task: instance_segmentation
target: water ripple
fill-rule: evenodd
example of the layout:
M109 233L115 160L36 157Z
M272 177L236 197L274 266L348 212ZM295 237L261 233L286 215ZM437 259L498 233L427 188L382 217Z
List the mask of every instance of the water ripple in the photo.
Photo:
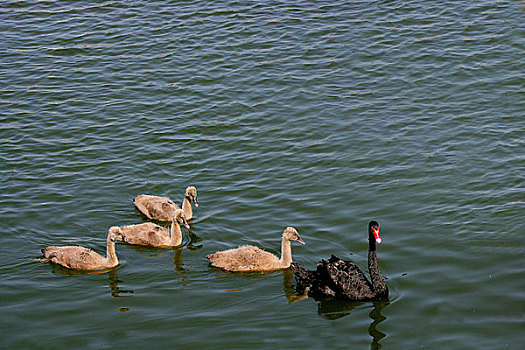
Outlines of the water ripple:
M522 259L523 173L523 7L512 1L466 2L431 5L412 1L324 3L275 1L271 5L236 1L165 3L155 2L3 2L0 9L2 47L0 51L0 177L3 183L0 199L3 229L0 247L1 290L6 347L26 347L74 344L89 348L130 346L146 338L159 345L196 347L283 347L291 348L364 347L407 348L407 344L433 348L512 348L523 343L521 315L516 313L523 302ZM207 266L206 253L251 243L278 254L283 227L296 226L307 244L293 246L294 259L310 268L331 254L352 258L366 270L366 223L373 218L381 222L384 241L378 252L381 266L395 295L389 305L363 305L322 313L327 305L310 299L291 303L282 273L249 276L224 274ZM201 204L180 250L140 250L119 244L116 249L122 264L112 273L66 276L59 269L33 261L43 246L54 244L82 244L103 253L108 226L145 222L131 202L138 193L168 195L179 203L188 184L197 186ZM301 328L288 321L301 319Z

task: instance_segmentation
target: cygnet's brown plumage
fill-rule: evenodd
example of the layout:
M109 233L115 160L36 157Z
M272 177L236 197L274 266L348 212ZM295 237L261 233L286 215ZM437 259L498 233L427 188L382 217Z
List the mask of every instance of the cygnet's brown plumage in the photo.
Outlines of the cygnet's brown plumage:
M63 266L67 268L79 270L97 270L116 267L119 263L115 250L115 240L117 240L119 235L118 227L110 227L107 238L107 257L102 256L90 249L80 246L50 246L41 250L44 256L43 261L49 261Z
M172 221L174 211L179 208L172 200L167 197L163 197L141 194L136 197L133 202L136 207L140 211L150 219L162 221ZM182 203L182 209L187 220L192 219L193 215L191 202L198 208L197 195L197 190L193 185L186 188L184 199Z
M180 223L189 229L189 226L181 209L178 209L174 211L172 219L171 229L168 229L150 222L141 224L131 225L118 227L120 236L118 240L123 241L130 244L137 245L159 247L172 247L182 245L182 235L180 227Z
M292 227L288 227L283 231L281 253L282 255L280 259L276 256L259 248L249 245L241 246L237 248L218 252L208 255L207 257L211 265L217 267L230 271L269 271L288 268L292 262L291 245L291 240L297 241L303 244L305 244L299 235L296 229Z

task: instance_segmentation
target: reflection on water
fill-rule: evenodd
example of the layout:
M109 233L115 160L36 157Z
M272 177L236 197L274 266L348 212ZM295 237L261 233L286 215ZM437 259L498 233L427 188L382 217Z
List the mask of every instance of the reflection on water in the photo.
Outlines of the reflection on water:
M272 274L280 272L278 271L230 271L226 270L213 266L209 265L210 269L216 272L216 277L230 277L234 276L246 279L265 278Z
M49 265L51 268L52 273L63 276L77 276L86 275L99 274L111 271L112 270L117 270L117 266L111 269L105 269L89 271L81 270L70 269L55 263L49 262Z
M117 268L112 268L108 273L109 282L109 286L111 290L111 295L116 298L123 297L128 297L131 295L120 295L123 294L133 294L135 290L121 290L119 287L118 283L122 283L122 281L118 279L117 272Z
M133 294L135 290L121 290L119 287L119 283L124 283L118 279L117 270L118 272L118 267L107 269L92 271L86 271L70 269L64 267L56 264L50 263L52 273L57 274L63 276L75 276L90 275L97 274L108 273L109 285L111 291L111 295L116 298L121 297L129 297L129 295L120 295L123 294Z
M376 326L387 318L381 314L381 310L385 307L391 303L388 300L384 301L373 302L375 308L370 312L369 316L373 321L369 327L369 333L373 339L371 345L371 349L380 349L381 347L379 341L387 335L376 329Z
M289 303L292 303L301 299L306 298L308 297L305 293L304 295L298 294L294 287L292 286L293 274L291 270L289 269L285 269L281 271L283 276L283 289L286 297Z
M202 241L202 239L193 233L193 223L190 222L189 224L190 226L190 230L188 230L188 234L190 239L190 242L186 245L187 249L191 250L192 251L196 251L202 248L203 248L203 244L194 244Z
M318 314L323 317L330 320L336 320L350 315L352 310L361 305L365 304L365 302L353 302L340 300L332 298L319 299L313 298L317 302ZM378 330L377 326L387 318L381 314L382 309L390 304L390 300L384 300L382 301L376 301L372 302L373 308L369 315L372 320L372 322L367 330L372 338L371 349L381 349L380 340L384 338L387 335ZM302 299L309 298L306 294L299 294L292 285L293 275L290 269L282 270L283 280L283 289L289 304Z
M151 257L159 257L165 254L170 251L174 251L174 265L176 270L182 270L182 251L183 247L182 246L171 248L162 248L145 246L137 245L126 244L127 247L136 251L137 252L142 253L146 256Z
M351 302L334 299L327 299L323 300L318 300L318 314L330 320L333 320L348 316L350 315L353 309L363 304L362 302ZM368 328L368 332L372 338L371 349L381 349L380 340L384 338L387 335L376 328L383 321L387 318L381 314L383 308L390 304L389 299L384 301L378 301L372 302L374 307L368 316L373 320Z
M182 253L182 247L178 247L180 248L174 248L173 250L174 256L173 261L174 269L177 271L181 271L183 270Z
M124 244L129 248L134 250L137 252L142 253L146 256L153 257L159 257L163 255L168 248L159 248L147 246L136 245L128 244Z

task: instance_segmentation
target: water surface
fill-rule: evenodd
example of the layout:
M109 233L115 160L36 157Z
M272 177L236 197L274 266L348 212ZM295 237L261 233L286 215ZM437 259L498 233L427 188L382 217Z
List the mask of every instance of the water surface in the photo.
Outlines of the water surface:
M454 2L393 1L381 2L197 2L23 2L5 1L0 6L0 212L1 216L0 253L0 348L121 348L126 347L339 349L343 348L518 349L525 347L524 204L525 8L520 1ZM366 226L371 218L381 222L383 243L378 247L379 263L392 293L389 302L353 304L297 298L289 271L235 275L208 267L206 254L250 243L279 254L281 232L287 225L296 227L307 245L293 244L293 259L310 268L331 254L349 258L366 269ZM179 249L156 249L116 246L121 265L110 271L94 274L77 273L35 261L43 247L53 244L81 244L103 253L108 227L146 222L131 202L140 193L167 195L179 203L188 184L198 187L200 205Z

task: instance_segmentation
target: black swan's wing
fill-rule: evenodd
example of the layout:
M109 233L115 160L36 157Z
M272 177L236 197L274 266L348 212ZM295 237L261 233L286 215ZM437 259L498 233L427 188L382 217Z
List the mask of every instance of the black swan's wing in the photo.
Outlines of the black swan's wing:
M295 277L297 284L297 290L301 292L308 291L311 287L313 282L316 279L317 275L316 271L311 271L306 269L301 265L296 263L292 263L290 268Z
M344 260L332 255L328 261L323 259L317 265L316 270L308 270L296 263L292 263L291 270L294 274L297 284L297 290L300 292L307 292L309 296L320 297L334 297L347 300L358 301L370 300L374 299L374 294L372 286L362 271L353 262Z
M354 263L333 256L328 261L324 260L318 263L317 270L319 285L334 292L336 297L349 300L368 300L374 297L373 289L371 284L361 270L354 264Z
M330 289L330 288L326 282L319 274L317 270L308 270L296 263L291 263L291 270L294 274L297 284L297 291L301 293L306 292L308 295L316 297L335 297L336 295L334 291Z

